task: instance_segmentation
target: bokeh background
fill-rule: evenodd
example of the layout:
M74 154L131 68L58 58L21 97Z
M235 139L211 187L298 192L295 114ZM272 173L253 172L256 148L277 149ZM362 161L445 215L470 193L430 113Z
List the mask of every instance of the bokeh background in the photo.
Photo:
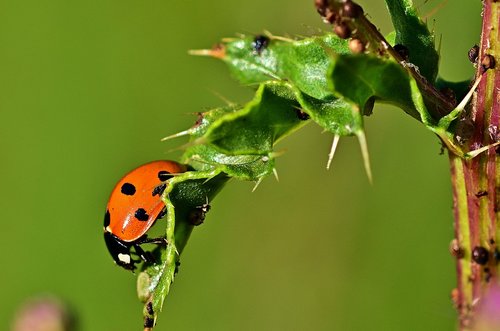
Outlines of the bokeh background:
M178 158L179 152L168 152L182 142L161 143L160 138L191 126L195 119L191 113L223 104L217 93L235 102L248 101L253 92L233 82L223 64L211 59L188 56L187 49L207 48L220 39L238 32L256 34L266 29L276 34L307 35L328 29L315 12L313 1L257 0L246 2L232 1L100 0L72 1L0 0L0 148L1 207L0 250L3 256L0 277L0 330L9 330L15 310L27 299L46 293L57 295L69 302L77 313L81 330L142 330L141 305L136 298L134 275L114 266L102 239L102 219L108 196L116 181L128 170L149 160ZM378 105L366 125L375 184L368 184L356 139L342 138L331 171L324 169L332 137L312 123L277 146L287 151L278 161L280 183L270 177L252 194L253 183L232 181L217 197L204 225L195 230L182 257L182 268L158 321L157 330L453 330L456 324L449 294L455 283L454 264L447 247L453 236L452 203L447 157L439 154L438 139L417 122L397 109ZM416 0L423 14L441 8L427 20L438 36L442 58L441 76L454 80L466 79L474 73L465 53L480 37L480 1ZM392 30L382 0L359 1L384 34Z

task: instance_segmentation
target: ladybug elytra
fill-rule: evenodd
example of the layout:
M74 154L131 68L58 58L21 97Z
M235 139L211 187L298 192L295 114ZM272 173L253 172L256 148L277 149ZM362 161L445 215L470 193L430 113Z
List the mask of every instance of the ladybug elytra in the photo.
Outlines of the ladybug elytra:
M146 243L166 244L166 240L162 238L148 238L146 233L156 221L165 215L165 205L161 198L167 184L166 181L175 174L185 172L187 167L176 162L163 160L148 163L138 167L127 174L118 182L112 192L108 203L104 220L104 238L108 249L117 265L129 270L134 270L136 261L131 257L131 248L133 247L136 255L146 262L151 262L150 255L139 246Z

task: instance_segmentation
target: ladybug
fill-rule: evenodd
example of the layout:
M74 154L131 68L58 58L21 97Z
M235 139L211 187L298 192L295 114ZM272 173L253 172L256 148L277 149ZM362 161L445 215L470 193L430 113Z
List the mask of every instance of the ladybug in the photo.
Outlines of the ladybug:
M166 240L162 238L148 238L146 233L156 221L164 216L166 212L166 208L161 196L167 185L166 181L177 173L181 173L187 170L185 166L175 162L161 160L163 161L155 161L142 165L125 175L116 185L111 194L106 210L104 221L104 238L107 247L116 264L128 270L135 270L135 264L140 261L132 259L131 248L133 247L136 255L146 262L153 262L149 253L143 250L140 245L146 243L166 244Z

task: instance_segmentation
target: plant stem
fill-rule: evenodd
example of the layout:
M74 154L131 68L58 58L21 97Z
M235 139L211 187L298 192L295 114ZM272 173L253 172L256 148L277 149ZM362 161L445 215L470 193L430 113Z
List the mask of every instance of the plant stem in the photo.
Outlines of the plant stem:
M459 314L460 330L470 330L478 304L491 285L498 281L498 254L497 244L500 239L499 207L500 189L500 162L495 146L471 160L464 160L449 152L454 201L455 233L452 250L457 258L457 289L452 293ZM468 118L473 124L472 138L467 142L467 146L471 151L494 143L499 140L500 90L500 72L493 67L484 73L487 61L499 63L500 48L499 35L500 4L494 0L484 0L483 5L483 20L480 49L477 64L476 78L483 76L474 96Z

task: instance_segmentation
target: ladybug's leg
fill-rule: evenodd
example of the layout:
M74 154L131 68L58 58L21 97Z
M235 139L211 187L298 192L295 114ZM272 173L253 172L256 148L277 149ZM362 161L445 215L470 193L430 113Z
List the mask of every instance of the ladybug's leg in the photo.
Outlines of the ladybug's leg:
M165 247L168 243L165 237L149 238L145 235L144 236L138 239L135 243L139 245L145 244L148 243L154 244L165 245Z
M155 261L154 257L153 256L150 251L145 251L141 248L139 244L134 244L134 248L137 254L144 262L149 263L154 263Z
M153 256L150 251L146 251L139 245L146 244L156 244L166 246L167 242L165 238L164 237L154 238L148 238L146 234L134 242L133 246L137 255L145 262L148 263L155 263L155 260Z

